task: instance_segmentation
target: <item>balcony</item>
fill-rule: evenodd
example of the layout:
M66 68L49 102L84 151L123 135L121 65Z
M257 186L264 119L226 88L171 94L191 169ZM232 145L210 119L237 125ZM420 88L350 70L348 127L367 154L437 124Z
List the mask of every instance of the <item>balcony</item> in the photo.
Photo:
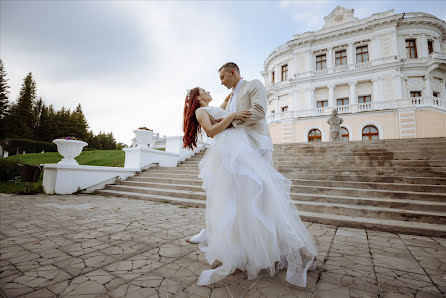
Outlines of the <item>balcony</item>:
M349 69L348 65L342 65L338 66L334 68L334 72L339 72L348 71Z
M291 111L267 115L267 122L269 123L274 121L278 121L286 119L292 119L304 117L327 116L331 114L333 109L337 109L338 114L353 113L369 111L376 111L389 109L393 109L417 107L430 107L446 111L446 98L430 97L418 97L392 101L386 101L362 103L342 106L317 108L309 110Z
M355 69L359 69L370 68L372 66L371 63L372 62L362 62L364 63L359 63L355 64Z

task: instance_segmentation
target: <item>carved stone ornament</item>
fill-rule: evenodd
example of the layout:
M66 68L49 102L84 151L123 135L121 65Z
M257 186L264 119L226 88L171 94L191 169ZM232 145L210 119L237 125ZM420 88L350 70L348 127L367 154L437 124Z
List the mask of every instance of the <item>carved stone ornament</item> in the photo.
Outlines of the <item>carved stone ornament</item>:
M337 114L337 110L333 109L331 117L329 118L327 122L330 126L329 141L341 141L341 126L339 126L343 123L343 119L338 116Z
M341 6L337 6L329 15L324 17L325 23L323 29L330 27L339 25L352 22L355 21L359 21L357 18L353 17L354 9L345 9L345 8Z

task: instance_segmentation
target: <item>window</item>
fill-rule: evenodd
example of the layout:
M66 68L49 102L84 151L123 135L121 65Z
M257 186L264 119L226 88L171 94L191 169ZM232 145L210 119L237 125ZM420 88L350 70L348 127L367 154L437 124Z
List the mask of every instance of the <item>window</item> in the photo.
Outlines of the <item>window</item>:
M377 140L379 139L379 135L378 130L375 126L371 125L367 125L369 126L364 127L362 131L362 140Z
M288 80L287 79L288 65L283 65L282 68L281 80L284 81Z
M421 97L421 91L411 91L410 94L411 97Z
M349 131L344 127L342 127L341 130L341 140L344 141L349 141Z
M312 129L308 134L308 142L321 142L321 131L317 129Z
M325 100L321 101L317 101L317 108L329 107L328 106L328 100Z
M437 92L433 92L433 96L435 97L439 97L439 93Z
M358 96L358 103L366 103L371 102L371 95L367 95L363 96Z
M410 39L406 40L406 54L408 59L415 59L417 58L416 41L415 39Z
M340 98L338 99L337 100L337 106L349 105L349 98Z
M369 60L368 50L368 46L366 44L365 46L361 46L356 48L356 63L361 63L368 62Z
M320 55L316 56L316 70L322 70L326 69L327 65L326 64L326 54L322 54L324 55Z
M284 112L288 111L288 106L283 106L285 107L281 107L282 112Z
M270 82L274 83L275 79L275 73L273 70L272 75L272 81Z
M429 40L428 41L428 52L429 54L433 53L433 41Z
M347 64L347 57L346 50L340 50L342 51L337 51L335 54L335 64L336 66L345 65Z

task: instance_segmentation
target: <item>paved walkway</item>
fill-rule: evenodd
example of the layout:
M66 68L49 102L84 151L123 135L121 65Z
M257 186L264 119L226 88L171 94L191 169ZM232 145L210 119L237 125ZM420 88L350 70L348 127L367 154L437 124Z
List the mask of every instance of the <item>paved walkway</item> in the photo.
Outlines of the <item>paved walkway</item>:
M292 286L284 280L284 270L274 277L264 274L255 280L248 280L243 272L234 273L223 281L209 287L196 287L197 278L201 271L209 268L197 246L189 244L184 240L200 231L204 221L204 209L190 208L144 201L91 195L51 196L46 195L28 196L0 195L0 293L7 297L239 297L382 297L442 297L441 291L446 295L446 239L414 236L306 223L317 244L320 258L318 269L309 273L306 289Z

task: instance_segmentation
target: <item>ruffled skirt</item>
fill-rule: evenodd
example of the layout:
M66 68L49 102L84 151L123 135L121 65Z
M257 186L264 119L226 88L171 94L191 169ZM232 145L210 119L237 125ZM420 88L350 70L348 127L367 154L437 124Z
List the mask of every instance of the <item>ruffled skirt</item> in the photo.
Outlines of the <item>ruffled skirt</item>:
M199 277L198 284L205 285L217 282L238 269L247 271L248 279L255 279L262 269L267 269L272 276L283 267L287 267L286 280L292 284L305 288L307 271L314 264L317 252L311 236L302 222L290 197L291 181L278 172L273 166L269 158L264 158L261 151L252 146L244 127L228 129L215 136L199 165L200 172L199 178L203 180L203 188L207 193L206 216L207 241L200 242L200 247L210 265L217 259L223 264L216 269L204 270Z

